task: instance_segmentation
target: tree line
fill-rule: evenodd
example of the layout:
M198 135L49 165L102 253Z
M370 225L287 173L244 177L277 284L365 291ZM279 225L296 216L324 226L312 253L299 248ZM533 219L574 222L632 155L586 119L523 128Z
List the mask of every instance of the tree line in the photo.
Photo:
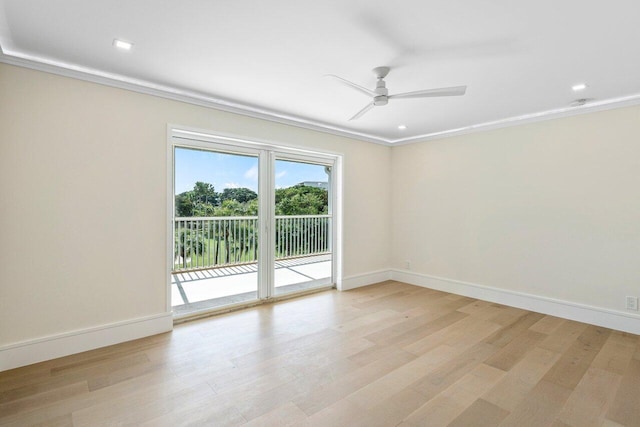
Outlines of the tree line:
M249 188L226 188L221 192L216 192L212 184L199 181L195 183L193 190L183 192L175 196L176 217L213 217L236 216L258 216L258 194ZM287 188L280 188L275 190L275 215L319 215L328 213L328 193L326 189L298 184Z

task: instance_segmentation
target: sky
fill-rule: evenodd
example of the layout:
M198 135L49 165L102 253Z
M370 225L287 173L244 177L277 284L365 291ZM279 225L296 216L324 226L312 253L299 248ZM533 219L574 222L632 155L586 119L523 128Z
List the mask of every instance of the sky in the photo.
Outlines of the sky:
M175 147L175 190L177 194L193 189L195 182L200 181L213 184L216 192L221 192L226 188L235 188L244 187L258 192L258 157L253 157ZM327 176L323 166L288 161L276 160L276 188L286 188L304 181L328 182Z

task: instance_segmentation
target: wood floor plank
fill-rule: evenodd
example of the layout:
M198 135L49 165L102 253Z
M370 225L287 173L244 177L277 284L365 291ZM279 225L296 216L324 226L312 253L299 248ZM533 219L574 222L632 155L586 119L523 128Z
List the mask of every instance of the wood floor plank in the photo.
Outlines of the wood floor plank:
M388 335L385 339L376 341L377 343L381 343L389 345L395 345L403 347L416 343L420 340L438 332L455 324L459 321L464 319L469 315L456 311L449 311L445 314L434 318L423 325L418 326L399 334ZM370 335L365 338L370 339Z
M511 342L507 344L499 351L491 357L485 362L488 365L508 372L519 360L524 357L527 352L539 342L546 338L546 335L541 333L529 330L524 330L521 334L515 337Z
M396 311L387 309L383 309L357 318L341 324L333 328L341 332L348 332L356 329L365 328L369 328L372 324L377 323L381 321L388 321L389 319L398 317L398 313Z
M560 354L541 348L533 348L516 364L498 384L482 396L482 398L508 411L513 411L517 406L521 404L529 393L561 356Z
M432 370L445 362L457 353L455 349L446 345L442 345L398 368L384 376L368 384L347 396L347 399L360 406L367 409L381 405L388 399L408 387L415 382L417 377L428 375Z
M574 389L608 338L611 331L607 329L594 326L589 326L578 338L571 347L567 350L553 367L548 371L543 380L556 384L569 389Z
M497 425L509 415L509 412L481 398L476 400L469 406L449 424L449 427L468 427L480 424L491 426Z
M152 390L146 390L126 396L116 397L104 402L73 412L73 422L76 427L91 427L115 425L139 425L151 419L169 414L180 409L194 400L203 402L214 397L215 393L207 383L199 383L191 385L169 389L163 387Z
M401 346L407 345L434 333L468 316L468 314L457 311L443 309L439 311L432 310L426 314L409 320L400 324L394 325L388 328L363 336L367 339L379 345L388 345L397 344Z
M171 389L185 383L183 378L178 383L175 376L170 370L157 370L92 392L84 392L59 400L51 401L43 405L32 405L25 411L10 416L0 411L0 426L9 425L22 427L44 423L52 419L80 410L111 401L115 397L124 397L142 392L149 392L158 387Z
M486 340L486 342L498 347L504 347L509 343L517 336L526 330L532 325L545 316L539 313L530 312L522 316L517 318L513 323L506 325L502 328L501 328Z
M606 416L606 418L617 423L630 426L640 424L640 359L633 358L630 362L628 368L624 373L619 387L614 400Z
M0 427L66 426L189 426L193 425L316 426L476 426L480 425L580 427L587 426L623 427L640 426L640 336L393 281L342 292L329 291L177 325L173 332L124 343L0 373Z
M294 399L294 401L306 414L311 415L370 383L406 364L415 359L417 357L409 353L400 350L395 354L358 369L335 381L330 384L322 390L317 390L308 395Z
M421 425L447 425L462 413L467 407L471 406L478 396L484 393L503 377L505 373L498 369L483 364L479 364L453 384L444 390L406 418L405 421L410 424Z
M625 427L624 425L620 424L608 419L605 419L601 427Z
M469 313L472 317L484 320L492 320L501 317L508 308L509 307L499 304L491 303L473 312ZM463 311L461 308L459 311Z
M321 411L315 413L306 420L302 425L312 427L342 426L367 427L383 426L377 422L379 421L374 419L356 405L346 400L339 400L331 405L322 409Z
M281 426L285 427L299 424L307 419L307 415L296 405L291 402L289 402L281 406L280 406L273 410L244 424L244 426L249 427L276 426Z
M529 313L525 310L513 307L506 307L494 316L488 319L489 320L502 326L507 326L514 323L517 319Z
M544 426L552 423L568 398L572 391L560 385L543 380L541 380L528 394L524 400L498 425L502 427Z
M468 316L447 326L423 338L402 347L406 350L414 354L419 355L423 354L440 345L445 344L460 346L467 346L487 337L500 328L498 324L476 319L470 316Z
M491 302L479 300L475 300L456 310L468 314L472 314L480 312L486 308L492 306Z
M613 331L604 345L593 361L592 366L598 368L604 369L617 374L623 374L626 370L633 356L637 343L637 336L621 332Z
M49 377L47 378L42 378L40 382L31 383L27 382L24 386L17 383L12 388L8 388L4 391L0 392L0 406L2 404L49 391L57 389L57 388L69 385L74 382L64 377ZM86 380L78 380L79 383L86 383Z
M66 400L70 397L84 393L88 391L86 380L81 382L74 382L69 385L63 386L44 392L31 395L23 398L0 404L0 414L4 417L14 415L26 410L49 405L57 402Z
M430 400L475 368L496 352L497 348L487 343L481 342L459 355L454 357L434 370L424 378L413 383L410 387L422 394L426 400Z
M67 414L65 415L59 416L40 423L35 424L29 427L72 427L74 426L71 414Z
M537 322L530 327L530 330L544 334L548 335L550 334L559 328L561 324L565 322L565 320L557 317L551 316L545 316Z
M568 320L564 320L553 332L549 333L547 338L537 345L540 347L557 353L562 353L574 343L574 342L588 326L587 324L577 322Z
M114 425L129 425L139 427L176 427L199 426L232 426L245 425L247 421L233 405L226 405L219 402L208 397L202 397L198 398L193 398L168 413L153 417L149 417L148 421L134 423L120 422Z
M572 393L558 416L558 420L572 426L599 426L603 423L606 414L613 400L621 380L621 375L602 369L594 367L590 367Z

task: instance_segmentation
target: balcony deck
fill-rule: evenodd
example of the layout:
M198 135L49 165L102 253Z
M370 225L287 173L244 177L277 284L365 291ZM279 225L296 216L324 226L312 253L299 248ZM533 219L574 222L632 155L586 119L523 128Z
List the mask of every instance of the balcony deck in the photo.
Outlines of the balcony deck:
M246 264L185 272L177 272L172 274L171 287L171 295L174 314L178 316L199 311L231 304L253 300L257 299L257 263ZM330 284L331 276L331 254L325 254L295 258L276 260L275 271L276 295Z

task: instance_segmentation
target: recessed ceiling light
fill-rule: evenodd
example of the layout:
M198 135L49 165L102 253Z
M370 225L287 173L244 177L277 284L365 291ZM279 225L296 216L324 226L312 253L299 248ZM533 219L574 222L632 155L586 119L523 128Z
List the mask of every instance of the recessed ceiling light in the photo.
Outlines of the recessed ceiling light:
M120 49L127 50L131 50L131 49L133 45L132 43L117 39L114 39L113 44L116 47Z
M399 130L403 130L407 129L407 126L402 124L397 126Z
M576 92L579 91L581 91L587 88L587 84L583 83L579 83L581 84L577 84L573 86L572 85L572 90Z

